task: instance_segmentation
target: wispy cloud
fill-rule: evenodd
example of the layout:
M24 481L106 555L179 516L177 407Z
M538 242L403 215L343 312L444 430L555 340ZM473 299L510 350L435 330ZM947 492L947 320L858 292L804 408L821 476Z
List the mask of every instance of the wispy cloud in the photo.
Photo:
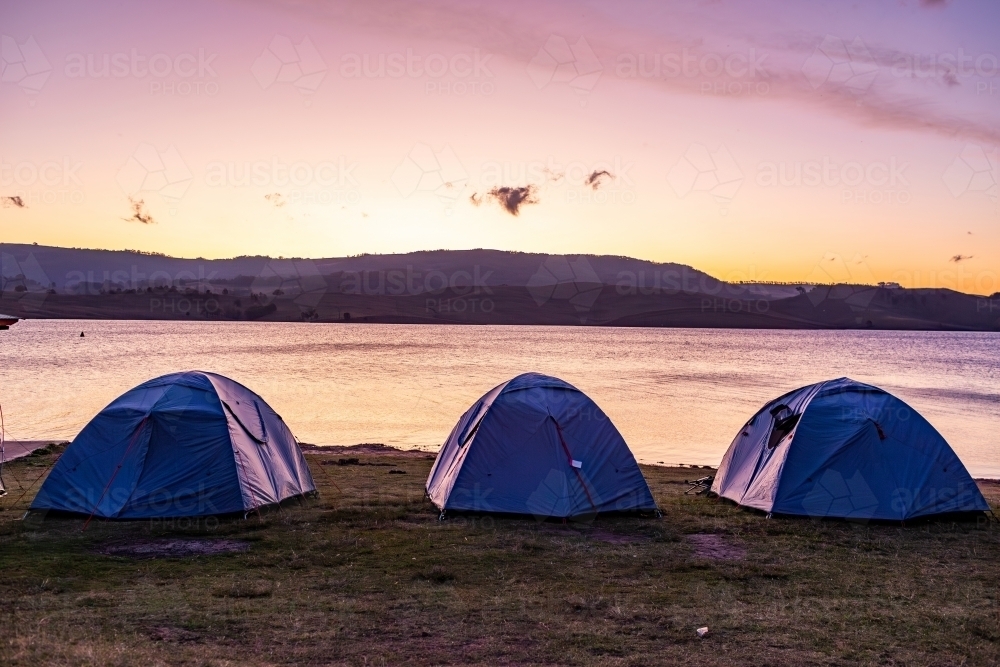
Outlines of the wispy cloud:
M583 184L597 191L603 183L602 179L606 178L613 181L614 177L608 170L594 170L585 180Z
M878 71L862 96L848 86L828 85L818 92L803 74L803 65L827 36L818 20L810 33L807 27L792 35L759 21L762 11L735 11L722 22L716 10L702 6L676 6L646 11L650 19L631 23L616 17L633 15L639 10L626 5L609 12L594 8L577 12L564 2L532 3L516 0L500 5L462 3L457 0L431 0L419 3L388 1L270 0L290 11L332 23L346 24L410 39L414 25L421 25L421 38L467 44L526 66L552 33L583 35L611 77L621 54L687 54L691 62L746 54L747 49L754 48L763 67L751 84L766 84L768 100L808 106L863 126L932 133L988 143L1000 143L1000 127L948 95L962 86L946 66L935 70L940 87L926 87L924 79L909 79L893 74L892 68L911 55L879 42L879 36L866 38L864 44ZM660 88L677 94L702 96L725 79L715 69L695 67L679 76L636 78L634 84ZM754 96L727 96L734 105L750 103ZM923 0L922 6L938 8L948 3L938 0ZM857 36L844 34L836 37L850 43Z

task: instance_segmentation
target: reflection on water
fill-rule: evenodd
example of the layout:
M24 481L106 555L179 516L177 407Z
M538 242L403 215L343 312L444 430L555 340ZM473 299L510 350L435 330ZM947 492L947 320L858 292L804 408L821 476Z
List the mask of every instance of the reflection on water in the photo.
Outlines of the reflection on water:
M215 371L248 385L277 409L301 441L328 444L371 442L436 450L465 408L496 384L527 370L559 376L589 394L614 421L641 462L717 464L738 428L768 399L804 384L844 375L884 387L915 407L946 437L975 476L1000 476L1000 334L980 333L838 332L487 326L381 325L76 321L25 321L0 334L0 397L10 438L72 438L95 413L124 391L151 377L188 368Z

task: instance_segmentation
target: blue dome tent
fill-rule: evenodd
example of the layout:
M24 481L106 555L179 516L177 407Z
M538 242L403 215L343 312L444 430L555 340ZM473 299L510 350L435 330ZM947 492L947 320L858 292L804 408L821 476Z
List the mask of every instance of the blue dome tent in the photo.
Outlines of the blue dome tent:
M61 456L31 504L30 510L56 510L114 519L188 517L245 512L315 491L315 486L299 446L283 420L259 396L234 381L212 373L193 371L168 375L145 382L119 397L92 419Z
M535 373L522 374L488 392L463 415L440 450L426 483L427 494L442 513L449 510L506 513L565 518L608 512L657 509L650 490L630 450L615 426L593 401L576 388L559 379Z
M919 413L886 391L844 377L803 387L769 402L743 426L725 454L710 490L739 504L771 513L867 520L902 520L935 514L986 511L990 509L971 476L946 441Z

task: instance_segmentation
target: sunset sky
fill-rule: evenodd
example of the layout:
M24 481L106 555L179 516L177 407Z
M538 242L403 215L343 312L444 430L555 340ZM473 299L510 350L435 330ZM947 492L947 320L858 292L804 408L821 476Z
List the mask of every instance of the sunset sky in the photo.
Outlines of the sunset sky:
M199 2L5 3L0 10L3 73L0 90L0 241L161 252L190 258L261 254L314 257L480 247L537 252L613 254L684 263L729 280L883 280L981 293L1000 291L1000 165L1000 5L995 2L604 2ZM485 193L501 187L534 186L534 199L513 216Z

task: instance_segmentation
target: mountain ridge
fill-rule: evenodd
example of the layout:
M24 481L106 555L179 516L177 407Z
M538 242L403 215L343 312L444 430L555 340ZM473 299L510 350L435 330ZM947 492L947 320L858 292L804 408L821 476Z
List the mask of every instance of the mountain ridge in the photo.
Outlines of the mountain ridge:
M1000 293L987 297L938 288L906 289L893 284L728 283L687 265L607 255L556 255L484 249L423 251L314 259L249 256L216 260L176 258L154 253L65 248L22 244L0 244L0 310L21 317L52 318L251 320L329 322L425 322L463 324L519 324L781 328L866 328L989 331L1000 330Z

